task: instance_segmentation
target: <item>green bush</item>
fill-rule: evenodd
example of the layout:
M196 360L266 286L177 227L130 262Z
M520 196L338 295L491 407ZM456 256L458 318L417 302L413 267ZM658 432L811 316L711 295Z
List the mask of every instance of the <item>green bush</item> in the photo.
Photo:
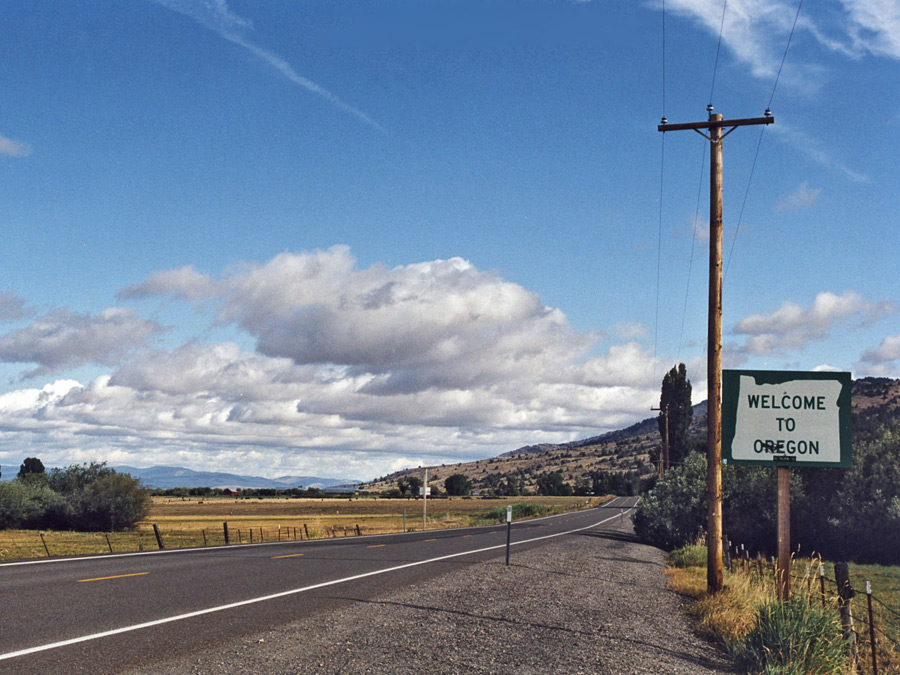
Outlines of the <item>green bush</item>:
M84 531L118 531L132 527L149 513L151 503L149 493L140 487L138 480L126 474L113 473L104 475L90 483L70 497L74 515L73 522L75 528Z
M708 556L707 549L704 545L696 544L688 544L672 551L669 555L669 561L671 565L678 568L695 567L706 567Z
M513 510L512 514L514 520L547 515L551 512L550 508L542 504L524 503L513 504ZM487 512L484 516L485 520L505 521L507 511L506 507L498 507Z
M0 529L71 529L83 531L117 531L133 527L149 513L150 499L148 491L140 486L139 481L126 474L119 474L102 464L92 463L53 470L49 473L28 472L8 483L0 483Z
M796 597L787 602L773 601L760 608L754 627L739 646L734 649L735 661L741 672L762 673L769 675L822 675L843 671L847 660L847 650L842 638L839 624L834 616L826 615L822 609L816 605L809 606L805 598Z
M651 492L643 497L633 516L635 533L645 542L669 550L685 545L695 540L700 529L704 527L707 518L706 495L706 457L698 452L692 452L681 465L668 471L664 480L658 481Z

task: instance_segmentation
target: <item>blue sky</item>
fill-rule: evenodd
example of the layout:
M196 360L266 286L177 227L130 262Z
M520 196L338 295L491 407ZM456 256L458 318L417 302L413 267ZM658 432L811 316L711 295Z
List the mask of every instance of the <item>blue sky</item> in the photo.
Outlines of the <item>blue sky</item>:
M141 466L167 464L275 475L299 473L367 479L403 467L488 457L530 443L580 439L645 418L657 400L661 377L677 360L687 362L697 402L705 398L708 185L704 139L692 132L658 133L658 121L701 121L710 102L727 118L758 117L771 102L774 126L740 128L725 140L725 240L724 341L727 367L850 370L856 377L900 374L897 274L900 134L900 7L895 0L836 0L804 4L776 87L775 83L798 7L794 0L729 0L696 0L640 1L246 2L150 0L143 2L5 2L1 9L0 208L6 236L0 252L0 466L13 467L32 454L51 466L92 460Z

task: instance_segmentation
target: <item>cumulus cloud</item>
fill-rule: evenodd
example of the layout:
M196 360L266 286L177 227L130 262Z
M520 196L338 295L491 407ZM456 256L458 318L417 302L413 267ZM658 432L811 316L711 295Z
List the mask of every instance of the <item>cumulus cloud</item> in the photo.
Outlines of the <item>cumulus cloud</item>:
M26 142L16 140L0 135L0 155L12 157L26 157L32 153L32 147Z
M862 376L894 376L897 372L897 362L900 358L900 335L889 335L884 338L878 347L865 350L861 356L860 361L856 366Z
M895 307L887 301L871 303L855 292L849 291L839 295L828 292L820 292L809 307L788 300L777 310L769 314L755 314L742 319L733 329L734 334L749 336L743 349L745 353L756 355L780 354L790 350L801 349L810 343L824 339L835 326L853 320L861 324L869 324L895 311Z
M544 306L533 292L459 258L422 262L390 268L378 264L361 269L346 246L322 251L282 254L265 263L236 266L215 277L187 268L160 272L121 292L123 298L165 297L216 310L216 322L235 326L256 339L255 351L230 343L189 342L173 349L146 348L129 352L108 374L82 386L66 380L49 390L23 390L0 397L0 428L0 462L4 457L4 444L22 434L33 434L28 443L55 447L61 462L85 461L76 450L103 447L104 457L126 464L177 463L212 469L220 462L258 473L260 463L275 471L369 477L409 465L458 461L493 455L527 444L573 440L639 421L657 401L662 373L670 366L636 342L615 345L604 353L594 353L598 336L577 333L559 310ZM24 352L25 333L5 347L18 359L39 357L46 368L79 359L115 361L104 349L86 355L82 340L72 340L67 348L51 349L44 332L28 328L32 352ZM79 317L66 313L37 321L58 325L103 324L98 317ZM134 338L119 334L116 345L141 344L139 330Z
M235 269L220 280L180 270L159 274L125 292L129 298L159 294L219 303L219 322L236 324L256 338L258 351L265 356L290 359L298 364L330 364L349 368L353 374L370 376L363 387L368 394L416 393L430 388L453 389L491 384L501 377L528 376L543 380L554 377L560 366L590 346L590 339L572 330L561 311L543 306L535 293L479 270L460 257L390 268L379 266L359 270L348 248L339 246L326 251L298 254L283 253L265 264Z
M811 207L816 203L821 192L819 188L813 189L808 186L808 181L803 181L798 188L778 202L776 206L776 210L781 212L788 211L796 211Z
M28 373L26 377L56 373L63 369L81 366L90 363L114 366L131 349L144 345L148 338L163 331L162 327L155 323L141 319L130 309L112 308L95 315L74 313L66 309L56 310L38 319L28 326L0 337L0 360L6 362L36 363L40 367Z
M169 9L189 17L226 40L239 46L276 70L289 81L321 97L337 108L351 115L371 127L383 133L385 129L364 112L350 105L328 90L300 74L285 60L270 50L255 43L246 37L246 33L253 28L252 22L237 15L229 8L225 0L154 0L159 4Z

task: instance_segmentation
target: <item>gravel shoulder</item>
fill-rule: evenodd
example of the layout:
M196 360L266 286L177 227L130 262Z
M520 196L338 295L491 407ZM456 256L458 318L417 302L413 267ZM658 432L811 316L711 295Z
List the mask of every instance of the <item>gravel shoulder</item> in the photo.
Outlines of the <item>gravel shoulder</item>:
M407 674L506 673L519 675L556 673L613 674L650 673L695 674L734 672L722 651L692 634L680 597L666 588L663 551L635 542L628 521L554 539L542 547L525 550L514 548L509 568L501 557L451 571L409 588L373 598L348 599L332 610L187 658L135 672L168 674L197 673L261 673L284 674L329 673L386 673Z

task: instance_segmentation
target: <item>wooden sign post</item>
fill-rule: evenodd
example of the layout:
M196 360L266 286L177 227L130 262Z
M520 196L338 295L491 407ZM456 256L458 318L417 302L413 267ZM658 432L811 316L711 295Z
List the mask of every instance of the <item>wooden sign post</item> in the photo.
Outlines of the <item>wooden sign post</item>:
M850 433L851 373L843 372L748 371L725 370L723 374L722 407L723 464L750 465L768 464L777 466L777 551L776 576L779 599L787 600L790 596L791 535L790 530L790 469L797 467L849 467L851 463L851 437Z

